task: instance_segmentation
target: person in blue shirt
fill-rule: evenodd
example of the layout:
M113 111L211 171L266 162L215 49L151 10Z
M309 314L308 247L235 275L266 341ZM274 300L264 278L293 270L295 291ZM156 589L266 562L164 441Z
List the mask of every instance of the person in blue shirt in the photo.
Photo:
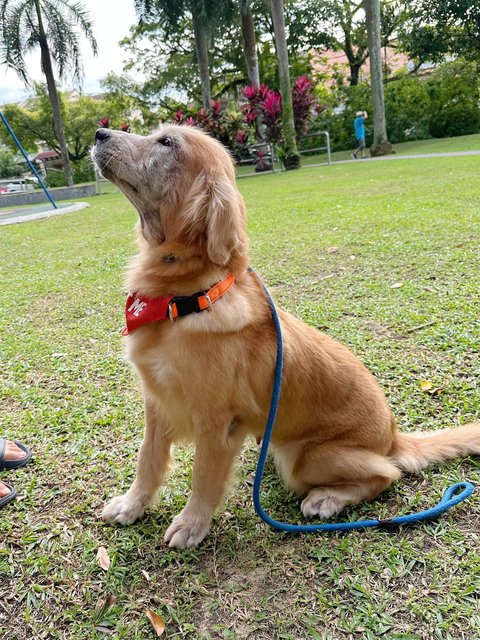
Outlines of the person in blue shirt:
M366 146L365 141L365 120L367 119L368 115L366 111L359 111L356 113L356 117L354 121L354 125L355 137L358 143L358 147L351 155L352 159L357 159L357 155L360 151L363 159L365 157L365 150Z

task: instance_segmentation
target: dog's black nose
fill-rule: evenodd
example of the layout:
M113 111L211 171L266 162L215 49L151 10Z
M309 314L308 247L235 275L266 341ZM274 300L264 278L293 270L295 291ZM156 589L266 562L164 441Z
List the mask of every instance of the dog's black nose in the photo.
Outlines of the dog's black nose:
M97 130L95 136L96 141L103 141L110 137L110 133L108 129L107 129L103 127L98 129Z

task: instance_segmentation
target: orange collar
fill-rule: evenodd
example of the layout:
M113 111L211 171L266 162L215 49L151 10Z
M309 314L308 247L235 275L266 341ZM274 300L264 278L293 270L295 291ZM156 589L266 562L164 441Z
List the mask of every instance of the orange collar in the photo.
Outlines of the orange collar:
M153 298L141 295L135 292L129 294L126 304L126 326L123 331L123 335L127 335L142 326L156 321L169 319L173 322L179 317L209 309L211 305L228 291L234 283L236 278L232 275L228 275L225 279L216 284L207 291L201 291L189 296L171 296Z

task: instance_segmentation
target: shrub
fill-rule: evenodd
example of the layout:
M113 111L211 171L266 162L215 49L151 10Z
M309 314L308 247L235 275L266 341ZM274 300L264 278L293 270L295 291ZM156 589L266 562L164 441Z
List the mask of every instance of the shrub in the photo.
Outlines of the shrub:
M74 184L89 182L95 181L95 174L93 164L89 157L86 157L78 161L71 162ZM45 184L50 188L63 187L67 185L64 173L62 170L48 169L47 174L44 180Z
M220 100L211 100L211 107L208 111L203 108L196 111L177 110L173 117L173 122L200 127L229 147L237 160L249 158L248 145L253 142L261 140L274 143L281 143L282 100L281 94L262 84L257 87L252 85L241 88L239 103L225 107ZM300 76L294 84L292 89L295 123L297 133L306 131L313 117L320 108L314 94L314 83L305 76Z
M21 169L17 161L17 158L14 152L5 147L0 147L0 178L7 179L16 176L20 174L23 168Z
M292 89L292 98L294 115L295 127L297 135L303 135L307 133L310 124L314 117L320 110L320 106L317 102L314 93L314 83L306 76L300 76L294 83Z
M95 174L94 167L92 161L90 157L86 157L78 161L72 162L72 167L74 183L76 184L88 182L91 182L95 180Z
M472 134L480 130L480 115L479 108L480 98L479 83L480 69L478 65L474 63L466 64L461 61L456 61L440 68L435 75L427 84L432 107L430 116L429 133L435 137L443 137Z
M385 89L385 106L388 138L391 143L397 143L410 140L430 138L429 124L431 115L431 104L426 82L416 78L406 77L390 82Z
M46 171L46 176L44 180L46 186L50 188L63 187L67 186L66 178L63 171L59 170L50 169Z
M385 107L387 126L387 134L390 142L397 143L410 140L470 134L480 131L480 113L478 107L480 100L479 82L480 67L474 63L455 62L442 65L429 76L417 77L404 74L392 79L385 87ZM338 150L351 148L355 146L353 122L357 110L366 110L371 114L372 108L369 84L364 83L353 87L341 87L331 94L329 107L316 118L315 128L328 130L333 148ZM368 146L372 143L373 123L370 118L366 123L366 141Z

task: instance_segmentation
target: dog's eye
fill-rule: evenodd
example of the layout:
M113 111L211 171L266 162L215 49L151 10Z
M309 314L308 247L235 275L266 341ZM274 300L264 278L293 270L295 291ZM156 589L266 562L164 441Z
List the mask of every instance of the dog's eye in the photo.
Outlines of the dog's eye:
M167 137L163 137L158 140L158 143L162 145L167 147L171 147L173 144L171 138Z

